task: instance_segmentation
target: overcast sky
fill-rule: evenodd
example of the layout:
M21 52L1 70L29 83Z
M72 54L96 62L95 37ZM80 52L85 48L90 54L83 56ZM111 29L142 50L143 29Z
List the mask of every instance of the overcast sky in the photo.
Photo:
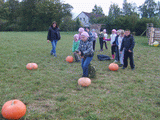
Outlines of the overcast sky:
M73 6L74 9L72 10L73 18L74 18L83 11L86 12L92 12L92 8L93 10L95 3L97 6L101 6L105 15L108 15L110 5L114 3L118 4L119 7L122 8L122 5L124 0L61 0L65 3L69 3L72 7ZM136 6L138 6L142 5L145 1L146 0L127 0L128 3L136 3ZM155 0L156 4L159 0Z

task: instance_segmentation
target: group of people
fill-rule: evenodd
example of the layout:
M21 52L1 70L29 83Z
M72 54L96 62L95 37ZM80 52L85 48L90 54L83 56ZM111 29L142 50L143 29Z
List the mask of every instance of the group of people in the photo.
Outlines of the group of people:
M134 70L135 67L133 59L133 49L135 44L134 39L134 37L130 34L130 30L125 30L125 31L121 29L116 31L117 30L113 29L112 32L109 39L105 29L101 30L99 34L97 36L97 34L93 28L91 32L88 27L85 29L81 27L78 31L79 33L74 35L73 45L72 47L72 51L74 55L76 63L81 61L81 65L83 72L83 76L81 77L88 77L88 67L93 58L95 49L96 40L99 36L100 50L101 51L103 51L103 44L105 44L105 48L108 49L106 40L107 41L110 41L111 47L112 58L110 59L115 59L114 63L120 61L120 63L119 67L124 67L121 69L125 69L128 65L128 56L130 59L130 65L132 70ZM59 30L56 22L53 22L48 31L47 42L51 41L52 46L51 55L57 56L56 53L56 46L57 42L60 38Z

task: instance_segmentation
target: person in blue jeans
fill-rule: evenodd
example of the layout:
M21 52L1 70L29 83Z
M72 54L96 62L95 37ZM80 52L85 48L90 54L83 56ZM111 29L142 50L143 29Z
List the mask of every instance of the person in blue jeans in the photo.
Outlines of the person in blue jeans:
M78 53L81 57L81 65L83 72L83 76L81 77L88 77L88 67L90 63L91 62L94 55L93 44L93 42L91 41L89 41L89 34L87 32L83 32L81 35L81 38L78 49Z
M54 22L56 21L52 22L51 27L50 25L48 32L47 41L49 44L49 41L51 41L52 49L50 52L52 56L53 54L56 58L57 57L56 52L56 46L59 39L60 41L60 34L59 29L56 22Z

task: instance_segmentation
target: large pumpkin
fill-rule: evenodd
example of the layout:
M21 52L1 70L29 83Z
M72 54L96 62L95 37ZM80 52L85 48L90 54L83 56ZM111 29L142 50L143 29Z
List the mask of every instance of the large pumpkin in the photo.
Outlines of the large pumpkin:
M86 77L83 77L78 80L78 84L84 87L89 86L91 84L91 80L90 79Z
M6 102L3 106L1 112L2 116L7 119L19 119L25 115L26 111L26 107L24 103L19 100L15 99L16 100L11 100Z
M33 64L32 63L28 63L26 66L26 67L28 70L32 70L33 68Z
M67 62L72 63L73 61L73 57L71 56L67 56L66 59Z
M109 66L109 70L113 71L117 71L119 68L118 64L114 63L111 63Z
M38 69L38 65L36 63L32 63L33 67L33 69Z

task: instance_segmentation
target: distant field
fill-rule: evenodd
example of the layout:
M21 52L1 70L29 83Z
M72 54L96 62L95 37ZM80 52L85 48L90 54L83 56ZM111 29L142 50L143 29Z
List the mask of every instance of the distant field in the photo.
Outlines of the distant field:
M100 61L96 58L98 54L103 54L111 56L110 43L108 42L109 49L100 53L99 51L100 47L98 38L96 45L96 51L93 59L91 63L96 67L96 78L92 79L92 84L88 87L84 88L77 85L77 81L82 75L81 63L66 63L65 58L69 55L73 55L71 48L72 48L73 36L76 32L61 32L61 39L57 45L57 59L50 55L51 44L47 42L47 32L0 32L0 99L0 109L7 100L18 99L25 103L27 107L27 111L25 116L20 120L159 120L160 118L160 47L156 47L148 46L148 39L145 37L139 37L135 36L135 40L136 44L134 50L134 59L136 68L133 72L129 67L123 71L120 67L116 72L108 70L108 65L115 60L105 61ZM39 68L36 70L26 70L26 64L31 62L37 63ZM1 114L0 116L0 120L5 120Z

